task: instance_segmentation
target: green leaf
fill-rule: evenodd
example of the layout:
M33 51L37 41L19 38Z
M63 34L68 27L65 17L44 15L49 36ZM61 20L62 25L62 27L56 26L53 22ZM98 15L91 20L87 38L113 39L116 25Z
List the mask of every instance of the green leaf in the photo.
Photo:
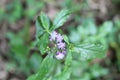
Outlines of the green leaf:
M42 54L43 54L48 51L46 50L48 49L46 49L48 44L49 38L48 40L49 34L45 31L48 31L48 29L50 26L50 22L48 17L43 13L41 13L40 17L39 15L36 21L36 40L37 38L36 43ZM45 32L46 32L46 33L45 34Z
M91 77L97 78L101 76L103 76L107 74L108 74L108 69L106 68L101 67L100 64L95 64L91 66L90 65L90 69Z
M72 60L72 56L71 51L68 51L65 61L65 66L68 67L71 65Z
M41 11L40 20L41 18L41 22L44 28L48 30L50 26L50 22L49 17L42 12Z
M34 80L44 80L44 78L46 78L49 73L50 72L52 67L53 67L54 62L53 55L50 54L46 56L46 58L42 61L39 71L38 69L38 74L37 72L36 76Z
M32 69L32 70L37 71L38 69L39 68L35 66L40 66L40 65L42 61L42 57L37 53L33 53L33 54L30 58L30 62Z
M44 2L39 0L40 1L32 0L26 0L27 10L26 9L25 13L27 17L27 18L31 19L35 18L34 17L38 12L40 10L44 7ZM35 5L35 6L34 7L34 5Z
M43 27L42 28L42 24L40 20L40 19L39 15L36 21L36 38L42 37L40 36L43 35L45 31Z
M65 34L63 37L65 42L68 44L69 44L69 40L67 36Z
M66 21L68 19L69 15L70 12L67 10L63 10L59 13L58 13L53 22L53 24L54 28L52 29L54 29L58 28L63 25Z
M102 44L98 43L97 44L93 43L95 44L85 43L83 44L77 45L74 49L75 52L80 54L80 60L86 60L96 58L101 58L105 57L105 51L106 51Z
M38 40L38 44L37 44L39 49L40 49L41 54L45 54L47 52L47 48L49 41L49 35L50 34L46 33L45 34L41 36Z
M104 23L100 28L99 30L101 31L98 33L102 33L98 35L104 36L103 37L107 35L112 31L113 27L113 23L111 21L108 21L104 22Z
M71 68L72 56L71 51L68 51L65 61L65 64L63 72L62 72L58 75L56 76L54 80L68 80L70 78L71 72Z
M66 69L64 71L54 79L52 80L68 80L70 77L71 71L71 67Z
M35 80L36 75L32 75L28 77L27 80Z

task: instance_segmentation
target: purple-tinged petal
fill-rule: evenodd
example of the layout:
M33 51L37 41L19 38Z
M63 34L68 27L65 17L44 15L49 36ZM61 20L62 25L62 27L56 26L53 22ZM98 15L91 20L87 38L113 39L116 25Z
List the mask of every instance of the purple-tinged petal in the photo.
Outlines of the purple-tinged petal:
M61 52L64 54L66 54L66 51L64 50Z
M50 35L50 41L51 41L55 40L57 36L57 32L55 31L53 31Z
M59 42L61 43L57 43L57 47L60 49L64 49L65 47L65 43L63 42Z
M63 58L66 56L64 54L60 53L55 56L58 60L64 59Z
M61 34L58 34L56 38L57 43L58 42L62 42L63 40L63 38Z

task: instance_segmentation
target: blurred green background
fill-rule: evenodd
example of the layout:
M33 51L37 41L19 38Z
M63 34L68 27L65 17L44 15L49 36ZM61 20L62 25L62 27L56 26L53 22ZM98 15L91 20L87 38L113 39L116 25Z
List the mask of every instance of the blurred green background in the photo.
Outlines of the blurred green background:
M67 34L69 38L72 43L79 43L83 41L87 41L94 42L98 41L102 42L107 49L106 53L106 57L103 59L95 59L92 61L81 61L81 59L77 58L76 59L72 64L73 64L73 70L71 78L71 80L120 80L120 8L120 0L0 0L0 80L26 80L26 78L30 75L34 73L38 70L38 67L45 56L41 55L39 50L33 47L34 46L35 34L35 21L37 17L40 13L42 11L46 13L50 18L52 20L53 20L57 12L58 12L63 9L68 9L72 11L73 13L69 19L61 28L65 34Z

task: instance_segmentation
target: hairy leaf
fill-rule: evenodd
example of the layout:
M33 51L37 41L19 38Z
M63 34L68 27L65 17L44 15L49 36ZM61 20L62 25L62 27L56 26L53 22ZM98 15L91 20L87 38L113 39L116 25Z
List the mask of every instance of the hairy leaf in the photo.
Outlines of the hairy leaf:
M96 43L98 44L93 44L86 43L78 45L74 48L74 51L80 54L80 60L86 60L96 58L103 58L105 55L105 48L101 45L103 44Z
M51 67L53 66L54 62L53 56L51 55L47 55L46 57L42 62L39 70L38 71L37 76L36 74L35 80L44 80L44 78L46 78L48 73L51 71Z
M71 64L72 60L72 56L71 51L68 51L65 62L65 66L69 67Z
M65 61L65 64L63 72L62 72L57 76L56 76L54 80L68 80L70 78L71 72L71 68L72 56L71 52L70 50L67 54Z
M45 34L41 36L38 40L38 44L37 44L39 49L41 53L41 54L45 54L45 52L46 52L49 41L48 37L49 39L49 35L50 34L46 33Z
M41 22L44 28L48 30L50 26L50 22L49 17L42 12L41 11L40 20L41 18Z
M99 28L101 29L99 29L101 34L98 35L101 35L103 37L104 37L110 33L112 31L113 27L113 23L111 21L108 21L104 22L104 24Z
M36 38L42 37L40 36L43 35L45 31L43 27L42 26L40 19L39 15L36 21Z
M58 28L64 24L68 18L69 16L69 11L67 10L63 10L59 13L58 13L53 22L53 24L54 28L52 29L54 29Z
M63 37L65 42L68 44L69 44L69 40L67 36L65 34Z
M32 75L28 77L27 80L35 80L36 75Z

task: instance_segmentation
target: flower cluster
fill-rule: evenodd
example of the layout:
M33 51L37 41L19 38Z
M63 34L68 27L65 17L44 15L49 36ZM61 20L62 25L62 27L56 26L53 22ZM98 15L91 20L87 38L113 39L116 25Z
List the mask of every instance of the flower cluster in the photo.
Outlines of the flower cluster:
M55 42L58 49L58 51L56 53L56 58L59 59L59 60L64 58L66 53L66 45L64 41L63 40L63 36L55 31L53 31L50 35L50 41L54 41Z

